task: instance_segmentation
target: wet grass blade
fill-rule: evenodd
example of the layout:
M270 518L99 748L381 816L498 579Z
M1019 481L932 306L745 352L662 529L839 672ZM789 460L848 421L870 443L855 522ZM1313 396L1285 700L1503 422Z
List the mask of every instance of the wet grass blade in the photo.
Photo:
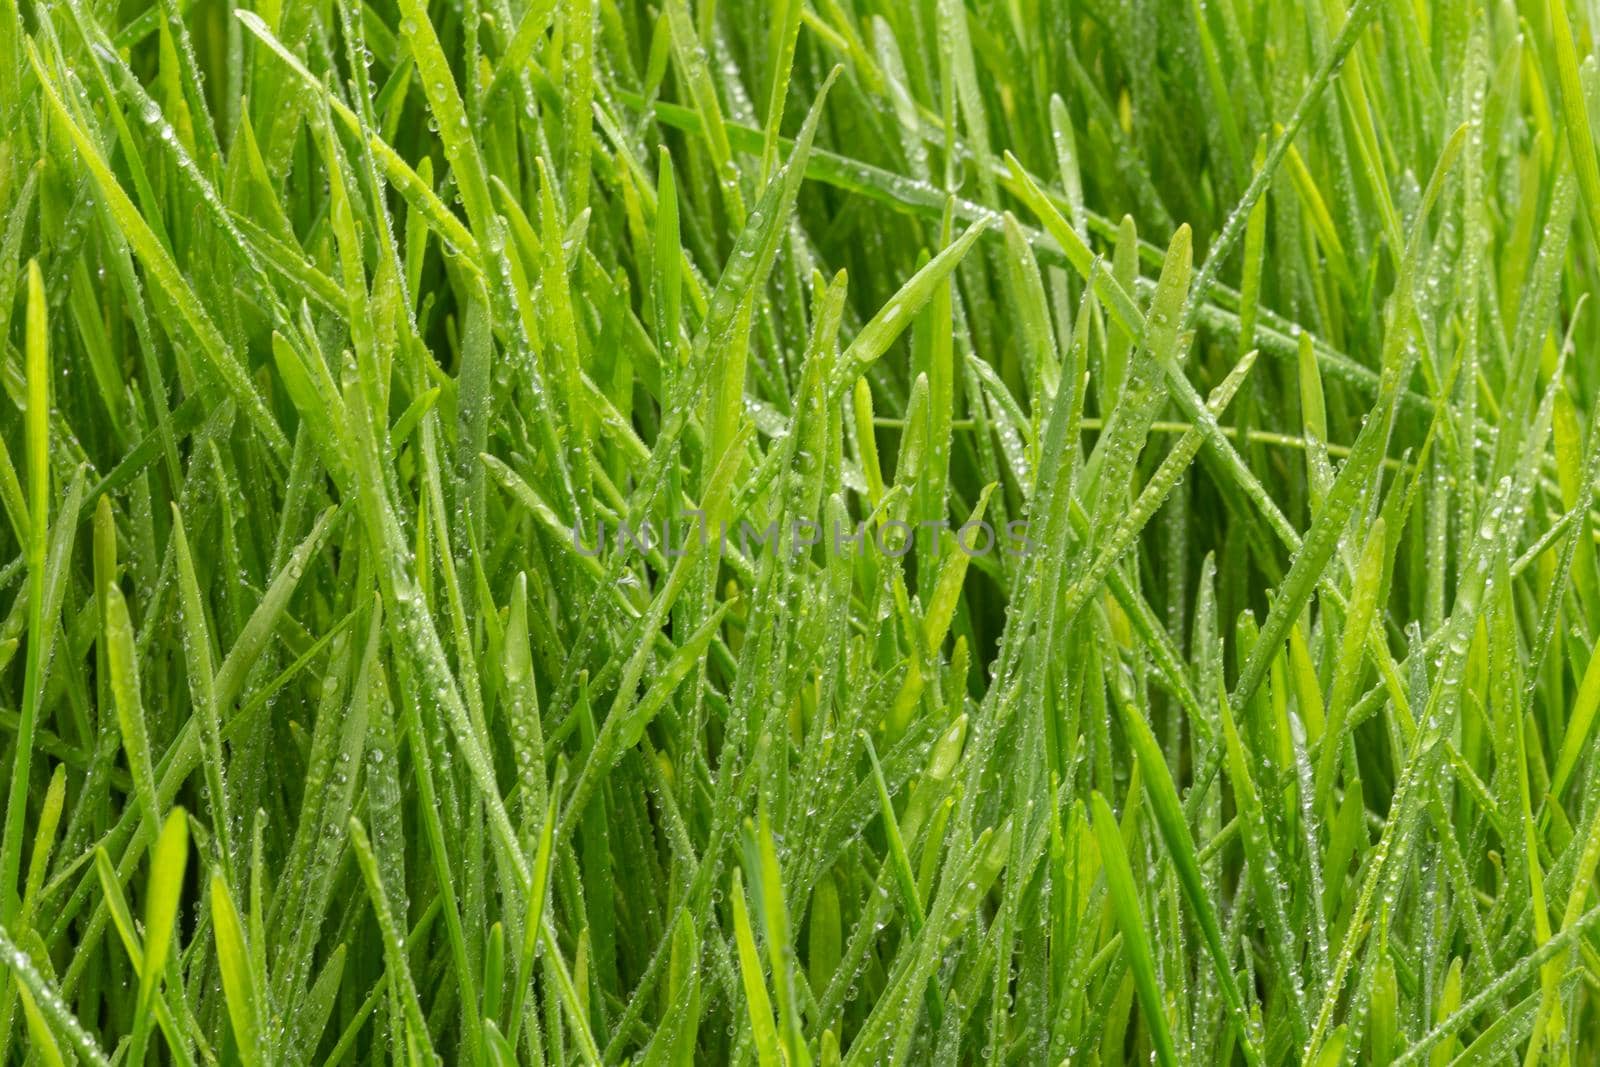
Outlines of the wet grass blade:
M1136 991L1148 1026L1156 1060L1165 1067L1177 1063L1169 1024L1139 899L1138 890L1123 843L1122 830L1103 797L1096 792L1091 799L1094 829L1100 847L1111 905L1133 975Z

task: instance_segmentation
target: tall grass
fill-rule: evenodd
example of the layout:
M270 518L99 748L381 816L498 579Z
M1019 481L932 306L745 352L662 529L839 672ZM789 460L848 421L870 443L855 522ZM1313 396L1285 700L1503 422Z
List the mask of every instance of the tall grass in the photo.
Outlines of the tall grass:
M1562 0L1436 3L1108 0L450 0L0 0L0 822L0 1064L873 1063L1585 1064L1600 1061L1599 575L1596 540L1600 172L1591 123L1600 103L1588 5Z

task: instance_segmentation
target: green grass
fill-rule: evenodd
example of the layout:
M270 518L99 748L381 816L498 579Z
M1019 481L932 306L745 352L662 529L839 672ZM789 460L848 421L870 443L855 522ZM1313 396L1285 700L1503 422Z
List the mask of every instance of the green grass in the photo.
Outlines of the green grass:
M1556 1064L1600 1062L1600 511L1600 330L1590 298L1600 281L1600 83L1589 6L1569 0L1281 3L1276 0L364 0L0 0L0 1064L1123 1064Z

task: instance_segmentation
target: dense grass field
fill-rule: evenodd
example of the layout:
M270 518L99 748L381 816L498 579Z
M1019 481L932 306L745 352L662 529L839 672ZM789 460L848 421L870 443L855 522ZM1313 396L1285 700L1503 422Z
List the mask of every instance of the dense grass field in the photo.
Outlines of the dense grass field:
M1594 510L1600 463L1600 166L1596 4L1574 0L305 0L301 0L0 0L0 1064L618 1064L1600 1064L1600 513Z

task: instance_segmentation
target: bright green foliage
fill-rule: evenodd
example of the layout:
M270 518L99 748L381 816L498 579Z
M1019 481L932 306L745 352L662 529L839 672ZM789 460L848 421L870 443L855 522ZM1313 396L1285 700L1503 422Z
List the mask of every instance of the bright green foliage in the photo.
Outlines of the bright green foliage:
M1539 0L0 0L0 1064L698 1064L1551 1064L1600 1063L1600 425L1600 169L1594 4Z

